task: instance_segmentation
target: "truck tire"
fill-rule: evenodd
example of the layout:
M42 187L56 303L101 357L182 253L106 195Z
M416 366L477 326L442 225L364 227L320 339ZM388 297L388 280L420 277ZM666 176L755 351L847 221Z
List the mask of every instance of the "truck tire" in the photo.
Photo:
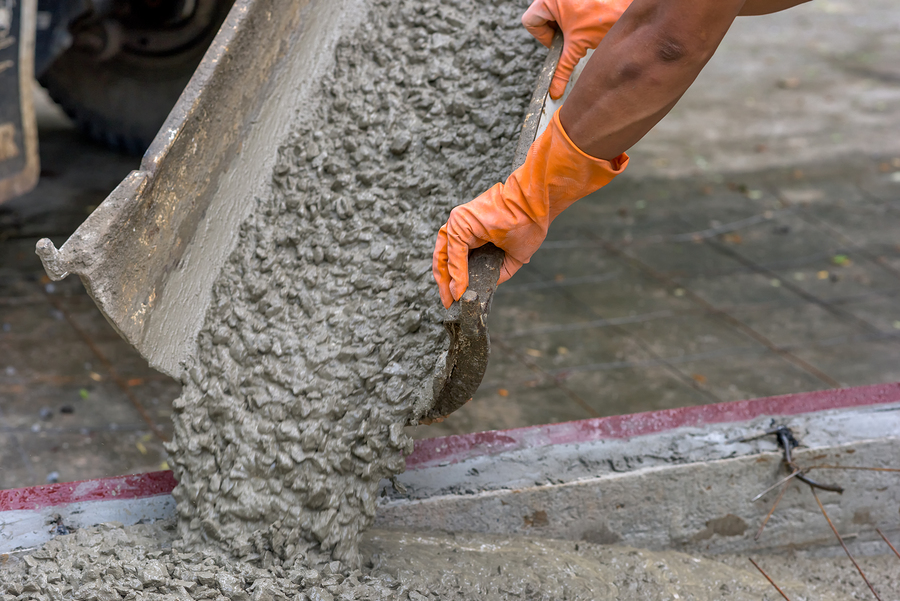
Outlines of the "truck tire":
M75 45L64 52L38 80L84 134L114 150L140 155L147 149L182 92L226 16L233 0L218 0L215 17L208 27L190 43L166 53L140 53L124 48L110 58L98 59L96 54Z

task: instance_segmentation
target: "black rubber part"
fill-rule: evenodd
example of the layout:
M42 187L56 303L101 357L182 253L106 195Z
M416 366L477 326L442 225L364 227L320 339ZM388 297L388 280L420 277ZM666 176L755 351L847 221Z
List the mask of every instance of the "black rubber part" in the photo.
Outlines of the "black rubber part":
M99 61L89 53L73 48L62 54L39 79L50 95L84 133L92 139L112 149L136 155L143 154L159 130L202 58L233 0L222 0L222 8L218 19L205 36L192 45L175 54L163 56L137 56L123 52L106 61Z

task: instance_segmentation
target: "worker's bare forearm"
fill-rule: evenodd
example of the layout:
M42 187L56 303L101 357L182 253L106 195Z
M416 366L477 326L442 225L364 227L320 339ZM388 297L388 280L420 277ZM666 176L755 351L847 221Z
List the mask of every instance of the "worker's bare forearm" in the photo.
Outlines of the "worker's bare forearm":
M811 1L809 0L746 0L739 14L741 16L753 16L764 15L773 13L788 9L793 7Z
M695 79L714 52L743 5L744 0L635 0L599 45L560 112L560 121L574 143L584 152L597 158L612 159L628 149L648 132L674 105Z

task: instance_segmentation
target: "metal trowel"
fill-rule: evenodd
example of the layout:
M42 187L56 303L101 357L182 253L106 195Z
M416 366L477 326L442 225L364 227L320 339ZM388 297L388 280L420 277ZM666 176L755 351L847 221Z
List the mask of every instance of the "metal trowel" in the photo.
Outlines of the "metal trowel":
M417 424L429 424L441 421L469 401L477 390L485 374L490 354L490 342L487 320L505 252L490 243L470 252L468 261L469 285L460 300L452 304L443 323L452 339L447 353L439 359L434 375L433 402L418 418ZM528 150L552 114L548 90L562 51L563 35L557 33L542 67L528 108L515 152L513 171L524 163Z

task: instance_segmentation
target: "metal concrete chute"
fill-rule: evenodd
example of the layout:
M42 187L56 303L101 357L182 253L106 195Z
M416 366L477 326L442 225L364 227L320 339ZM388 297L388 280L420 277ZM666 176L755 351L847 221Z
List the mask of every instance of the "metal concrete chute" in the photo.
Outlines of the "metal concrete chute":
M128 175L58 251L48 238L37 243L37 252L52 280L76 273L108 321L154 368L181 380L187 360L194 355L216 280L237 242L241 226L268 193L277 151L296 119L309 118L321 77L333 69L334 48L340 35L352 29L366 12L356 0L343 0L337 4L316 0L280 5L271 0L243 0L236 2L195 73L142 160L141 168ZM470 290L445 316L450 348L436 362L432 398L423 398L410 414L411 423L437 422L473 398L486 370L490 349L486 320L504 252L490 245L474 251L470 260ZM551 79L562 50L562 35L558 34L539 74L521 132L513 169L522 163L539 130Z
M76 273L106 318L157 370L180 378L184 361L191 356L210 301L214 281L237 242L239 227L264 193L275 162L277 146L287 133L297 108L312 99L320 76L330 68L338 36L365 13L356 0L281 2L273 0L237 0L181 97L142 159L140 170L132 171L58 250L49 239L40 240L36 250L52 280Z

